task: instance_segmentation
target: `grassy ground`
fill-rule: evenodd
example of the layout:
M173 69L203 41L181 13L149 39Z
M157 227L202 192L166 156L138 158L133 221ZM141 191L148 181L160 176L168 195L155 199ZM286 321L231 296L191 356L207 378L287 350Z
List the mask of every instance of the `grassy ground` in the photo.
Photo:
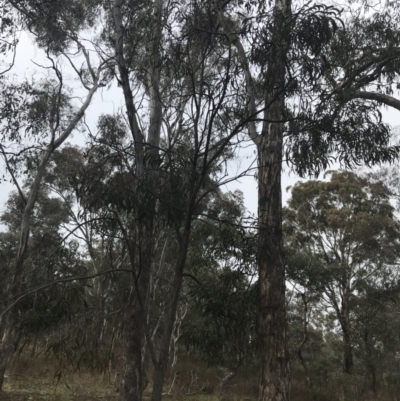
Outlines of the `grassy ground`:
M102 374L93 374L84 369L77 372L68 371L64 370L62 375L57 375L59 368L58 362L53 359L41 356L32 358L27 354L23 354L13 362L8 371L5 381L4 390L0 395L0 400L24 401L116 401L120 398L114 391L112 383L114 376L114 372ZM182 356L176 367L166 377L165 393L164 400L169 401L255 401L257 397L257 373L253 370L242 371L227 385L222 394L218 392L218 385L225 372L219 367L209 367L201 361L192 356ZM300 371L294 367L292 371L293 375L291 401L399 401L400 397L400 387L387 387L376 393L364 391L360 392L362 380L355 375L351 377L351 382L344 382L349 376L337 376L333 375L325 382L315 386L313 397L305 383ZM145 400L149 400L151 385L145 391Z
M21 357L14 362L7 373L4 385L4 391L0 395L0 400L25 401L66 401L72 400L76 401L80 400L84 401L101 400L118 400L117 394L113 392L113 388L106 375L95 375L84 371L56 376L58 368L57 364L53 361L42 358L29 359L26 357Z
M114 372L103 374L93 374L85 370L81 370L77 372L63 371L62 375L56 375L59 367L56 361L42 357L31 358L27 355L22 355L12 363L7 373L3 391L0 395L0 400L21 401L70 401L118 400L118 394L114 391L112 383L114 376ZM172 401L251 401L256 400L256 388L253 374L244 374L240 375L228 385L222 394L217 394L219 380L224 376L224 370L215 367L209 368L203 362L186 360L178 363L175 369L167 374L164 399ZM145 399L150 399L150 384L145 392Z
M1 400L13 400L18 401L33 400L50 401L85 400L89 401L94 400L117 400L116 394L107 385L97 378L89 375L82 375L73 377L66 383L59 383L50 377L28 377L20 376L10 377L5 384L4 392L0 397Z

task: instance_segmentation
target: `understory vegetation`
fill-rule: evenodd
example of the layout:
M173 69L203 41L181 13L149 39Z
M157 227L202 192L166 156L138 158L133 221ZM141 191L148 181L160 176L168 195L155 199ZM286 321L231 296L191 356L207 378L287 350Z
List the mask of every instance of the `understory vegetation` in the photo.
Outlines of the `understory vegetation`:
M99 373L82 368L77 371L70 369L65 370L61 377L57 375L60 365L54 358L41 355L33 358L29 355L30 351L25 351L12 362L4 384L4 392L0 395L0 400L23 401L29 400L48 401L74 401L119 400L119 395L114 389L115 368ZM244 367L232 381L228 383L222 393L219 389L220 380L225 376L226 370L219 366L211 366L204 362L199 356L183 352L174 368L168 372L165 387L165 399L176 401L184 400L201 401L252 401L257 399L258 385L257 369L253 367ZM308 400L335 401L343 400L346 396L350 399L360 401L395 401L400 391L399 375L389 373L380 377L377 393L368 389L363 375L355 374L350 378L339 369L332 371L332 361L323 361L323 356L311 367L315 382L315 388L311 393L301 366L296 361L292 366L292 384L291 399L298 401ZM144 392L144 399L150 398L150 386ZM321 366L330 366L330 370L321 368Z

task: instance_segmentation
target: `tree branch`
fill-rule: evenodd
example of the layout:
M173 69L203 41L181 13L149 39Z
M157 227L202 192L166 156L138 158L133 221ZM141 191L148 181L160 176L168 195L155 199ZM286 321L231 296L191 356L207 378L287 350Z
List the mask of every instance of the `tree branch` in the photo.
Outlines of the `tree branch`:
M6 165L8 171L12 178L13 182L17 189L19 194L25 205L27 204L27 200L26 199L12 170L9 164L6 153L5 153L3 145L0 144L0 148L4 158Z
M376 92L362 91L350 95L350 99L355 99L357 98L377 101L386 105L394 108L400 111L400 100L399 100L392 96Z
M74 281L78 281L90 279L106 274L116 272L126 272L133 273L133 270L127 269L111 269L102 272L87 276L72 277L60 279L54 281L24 292L0 314L0 323L3 316L17 304L23 299L27 296L35 292L43 290L52 286L60 283L64 283Z
M253 79L251 74L249 65L247 57L243 46L239 38L236 33L232 32L228 21L222 9L222 8L217 11L219 20L227 36L229 41L235 46L238 52L238 56L241 64L244 71L246 84L246 88L248 99L248 112L250 116L257 116L257 111L255 101L255 97ZM256 130L256 126L254 121L249 120L248 125L248 132L250 137L257 146L260 140Z

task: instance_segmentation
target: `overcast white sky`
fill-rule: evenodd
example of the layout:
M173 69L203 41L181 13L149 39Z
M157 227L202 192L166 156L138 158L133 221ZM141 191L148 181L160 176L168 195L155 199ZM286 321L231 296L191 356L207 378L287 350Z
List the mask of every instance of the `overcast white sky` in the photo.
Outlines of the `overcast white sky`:
M43 64L45 59L43 52L37 49L24 33L20 38L20 42L18 46L15 65L13 69L13 73L22 78L31 76L34 71L39 75L44 73L42 69L33 63ZM115 88L111 90L104 89L96 94L94 100L87 114L87 120L93 128L98 116L103 113L111 113L119 108L123 105L120 88ZM250 213L257 214L257 188L255 178L248 176L231 183L226 188L230 190L239 189L244 193L245 204ZM232 173L239 168L244 170L255 161L255 149L250 146L246 150L242 151L240 159L231 163ZM289 173L288 169L285 165L285 171L282 182L283 195L284 203L289 198L290 193L286 191L287 187L292 185L298 181L299 177L292 173ZM393 109L383 109L384 120L394 127L400 125L400 113ZM4 208L4 204L10 191L14 187L9 183L0 183L0 213ZM74 142L83 145L83 140L76 136L68 142Z

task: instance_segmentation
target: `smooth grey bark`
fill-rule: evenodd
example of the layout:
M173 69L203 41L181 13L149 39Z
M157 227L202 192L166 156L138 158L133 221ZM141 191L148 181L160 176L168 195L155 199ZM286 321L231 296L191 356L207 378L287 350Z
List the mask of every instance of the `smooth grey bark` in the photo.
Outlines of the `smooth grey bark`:
M120 82L124 96L126 109L130 128L134 142L136 165L136 180L141 188L140 193L142 197L139 207L138 214L144 216L141 220L140 225L136 229L135 241L137 245L133 251L133 244L127 244L130 250L132 266L138 269L138 273L132 277L131 292L125 308L123 341L125 345L124 352L124 384L121 396L124 401L141 401L146 374L145 361L146 346L152 348L151 337L148 332L147 321L154 248L153 228L155 215L158 173L158 161L160 137L162 118L162 106L159 87L161 60L160 49L162 33L162 22L163 0L156 0L153 5L153 13L152 18L154 35L150 39L150 53L148 57L148 80L150 108L150 123L147 140L141 131L139 125L131 87L129 66L124 56L124 32L121 0L114 0L113 9L113 17L115 28L115 54L118 65ZM153 364L155 357L154 352L150 351Z
M140 131L129 78L129 70L123 54L123 17L121 11L122 0L114 0L114 22L116 29L116 44L115 49L122 89L124 94L126 107L131 130L135 141L135 150L138 167L136 172L137 177L146 188L151 199L146 201L146 218L138 229L137 237L141 245L140 250L140 275L131 291L132 295L129 304L130 311L125 317L125 331L124 335L125 349L125 360L124 387L122 397L123 401L138 401L142 400L143 382L146 368L143 364L145 348L152 345L151 337L145 332L147 324L148 308L154 249L153 226L155 214L158 174L158 161L160 137L162 118L162 106L160 90L160 82L162 26L163 0L155 0L153 4L152 27L153 36L149 40L150 53L148 57L148 82L150 110L150 121L147 142ZM179 248L172 286L172 296L167 308L164 331L158 357L155 357L154 351L150 352L154 368L154 377L152 397L152 401L161 400L166 371L169 363L171 338L174 326L180 291L189 243L191 228L191 222L196 196L203 181L201 177L193 186L186 214L182 233L177 232L179 239Z
M42 155L38 170L29 191L22 217L21 224L19 245L12 278L7 290L11 299L16 299L20 290L22 279L24 272L24 260L27 252L29 240L31 218L36 201L44 175L45 175L48 163L54 151L60 147L70 135L84 115L92 100L94 93L97 91L99 78L90 67L94 81L83 104L71 120L67 127L60 136L56 138L56 132L52 131L52 137L50 143L46 148ZM6 366L14 351L13 341L16 334L15 329L16 323L14 314L11 308L4 317L5 321L0 346L0 391L2 386Z
M141 219L141 225L137 229L137 240L140 244L140 259L136 260L133 252L131 258L133 265L140 265L140 277L132 277L135 283L131 290L133 297L129 303L135 311L125 318L130 321L136 321L135 326L126 321L124 339L126 346L126 360L135 366L135 370L126 366L124 401L139 401L142 396L144 375L138 370L144 370L143 359L145 349L153 346L147 322L151 292L154 240L153 225L155 221L155 210L158 191L158 162L160 135L163 113L160 95L160 84L162 25L163 0L156 0L152 3L151 28L147 58L147 69L148 86L150 123L146 140L138 128L137 115L130 85L129 68L124 56L123 41L123 16L121 12L122 0L114 0L113 16L116 32L115 52L118 65L120 82L124 95L129 122L135 143L136 162L142 165L136 172L138 182L148 190L146 202L146 219ZM175 226L179 247L173 275L170 301L167 305L164 322L164 329L157 357L154 350L150 352L154 370L152 401L161 401L166 371L169 363L171 348L171 339L174 330L180 290L183 278L190 238L192 220L197 197L211 166L222 153L224 148L229 142L229 137L211 146L213 132L212 128L218 112L222 106L222 100L210 107L210 116L209 126L203 130L198 127L201 121L203 96L203 83L196 83L193 96L197 97L195 116L193 118L193 127L196 154L193 158L190 175L192 179L189 185L187 202L181 222ZM193 74L206 67L203 59L206 55L199 51L190 62L196 64ZM221 91L221 96L224 100L229 80L227 76ZM142 325L136 331L142 334L132 333L141 321ZM129 386L136 387L128 395ZM201 82L203 78L202 73L198 72ZM134 139L139 137L139 146ZM143 360L138 360L141 351Z
M161 50L162 32L162 17L164 4L164 0L154 0L153 10L152 27L154 34L151 40L151 53L149 59L149 64L148 79L150 103L150 121L148 141L149 143L149 153L153 155L157 158L159 151L160 137L162 121L162 105L160 89ZM155 166L157 166L157 160L150 160L151 164L155 162Z
M160 353L154 372L153 392L152 393L151 401L161 401L165 376L168 366L170 355L170 344L175 321L179 298L180 290L182 283L184 268L186 263L187 251L188 251L191 228L191 224L192 214L190 209L186 219L184 230L179 246L179 254L174 273L172 297L167 313L166 326L164 332Z
M255 100L255 91L252 74L251 73L248 60L243 46L238 36L232 29L229 22L222 9L218 9L218 18L223 28L225 33L228 37L230 41L236 48L238 52L238 57L244 72L248 105L247 104L249 118L248 125L248 133L250 137L257 146L260 141L260 138L257 132L255 123L253 119L257 117L257 110Z
M124 46L123 40L124 38L123 34L124 30L123 23L123 18L121 9L122 5L122 0L114 0L113 11L113 17L115 28L115 56L118 66L120 77L120 82L123 92L126 110L129 124L132 134L134 142L138 176L141 177L143 173L144 165L144 137L139 126L137 118L137 113L129 80L129 70L125 60L123 48Z

